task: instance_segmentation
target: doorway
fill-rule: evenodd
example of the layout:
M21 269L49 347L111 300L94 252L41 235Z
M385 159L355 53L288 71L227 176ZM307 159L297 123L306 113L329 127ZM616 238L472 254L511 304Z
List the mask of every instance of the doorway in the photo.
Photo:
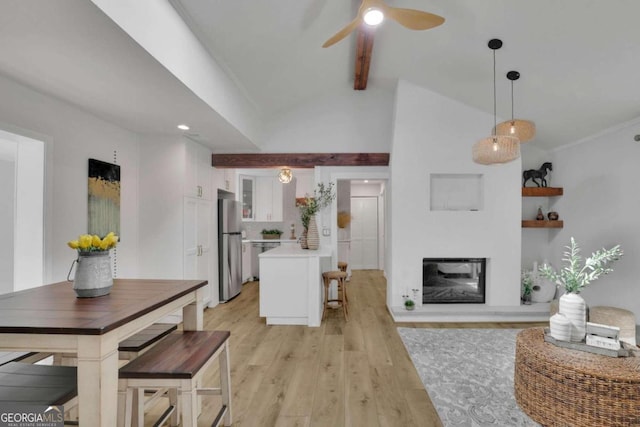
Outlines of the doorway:
M377 197L351 197L351 213L352 217L351 228L351 257L352 269L379 269L378 260L378 238L379 234L378 219L378 201Z
M0 193L0 234L3 244L0 249L0 294L42 285L44 278L44 142L0 130L0 178L4 184Z
M377 269L384 270L385 262L385 211L386 179L338 179L337 184L337 210L338 236L337 241L338 261L347 262L348 266L347 272L349 278L353 269Z

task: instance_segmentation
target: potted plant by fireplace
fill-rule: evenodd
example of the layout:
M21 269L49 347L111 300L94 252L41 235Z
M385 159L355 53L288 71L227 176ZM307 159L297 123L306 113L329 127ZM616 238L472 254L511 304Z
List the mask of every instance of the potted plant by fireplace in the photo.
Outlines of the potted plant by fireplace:
M415 306L415 304L413 300L409 298L407 298L404 303L405 307L405 309L409 311L414 310Z
M590 283L596 280L602 275L614 271L608 265L623 257L623 250L617 245L609 249L603 249L593 252L591 256L585 259L583 265L583 259L580 255L580 249L572 236L570 244L566 249L563 259L565 266L558 272L549 265L542 266L539 271L542 276L563 287L566 293L560 297L559 306L559 313L563 314L571 321L571 341L581 341L585 338L586 320L586 304L583 298L579 295L581 290Z
M531 305L531 296L533 289L533 276L531 271L523 271L521 276L522 294L522 300L523 304L527 305Z

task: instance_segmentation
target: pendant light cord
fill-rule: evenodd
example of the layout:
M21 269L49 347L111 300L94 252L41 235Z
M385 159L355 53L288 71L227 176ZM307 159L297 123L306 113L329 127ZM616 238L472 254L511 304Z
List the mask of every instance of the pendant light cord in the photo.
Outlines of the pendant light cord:
M494 48L493 53L493 104L494 122L494 126L492 132L492 136L496 136L497 119L496 106L497 101L496 90L496 51ZM496 142L494 137L494 143Z
M513 84L513 80L511 80L511 118L512 124L514 121L514 95Z

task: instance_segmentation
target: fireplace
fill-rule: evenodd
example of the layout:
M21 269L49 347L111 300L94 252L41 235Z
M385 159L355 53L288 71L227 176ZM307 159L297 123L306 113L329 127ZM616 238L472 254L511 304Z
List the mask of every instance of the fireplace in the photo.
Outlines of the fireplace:
M486 258L423 258L423 303L428 304L457 303L464 303L485 304L485 280Z

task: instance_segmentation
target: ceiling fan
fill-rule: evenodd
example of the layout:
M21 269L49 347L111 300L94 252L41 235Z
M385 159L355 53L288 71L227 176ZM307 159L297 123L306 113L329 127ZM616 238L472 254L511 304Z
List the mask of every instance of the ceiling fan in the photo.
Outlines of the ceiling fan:
M325 42L322 46L324 48L331 46L340 41L356 29L363 22L372 26L378 25L386 17L394 20L405 27L414 30L425 30L440 26L444 21L444 17L418 10L392 7L385 4L383 0L362 0L356 18L348 24Z

